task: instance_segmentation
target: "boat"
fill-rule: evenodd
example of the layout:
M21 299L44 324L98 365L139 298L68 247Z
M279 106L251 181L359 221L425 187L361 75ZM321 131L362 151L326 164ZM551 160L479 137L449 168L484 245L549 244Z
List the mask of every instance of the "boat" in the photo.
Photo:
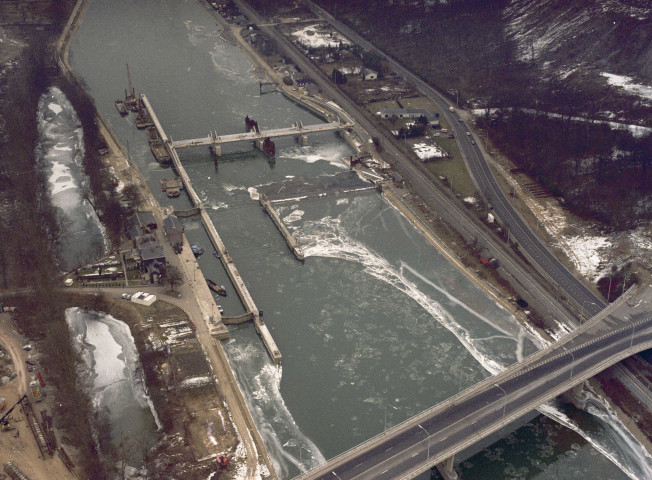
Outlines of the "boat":
M171 163L171 159L164 145L159 141L155 141L157 142L150 143L150 149L157 161L161 164L167 164Z
M117 109L121 116L126 116L129 112L129 111L123 99L118 99L115 101L115 105Z
M159 140L158 132L155 126L151 126L147 128L148 139L148 143L151 145L153 143L160 143L160 138Z
M149 127L153 127L154 125L153 121L146 108L142 107L138 109L138 111L135 120L136 127L139 129L143 129Z
M191 245L191 249L194 255L197 257L204 253L205 250L201 247L197 245Z
M226 290L225 290L224 286L219 286L213 281L209 279L205 279L210 289L217 293L218 295L222 296L226 296L227 294Z
M275 156L275 145L273 141L268 137L265 137L265 138L262 145L262 151L270 158L274 158Z

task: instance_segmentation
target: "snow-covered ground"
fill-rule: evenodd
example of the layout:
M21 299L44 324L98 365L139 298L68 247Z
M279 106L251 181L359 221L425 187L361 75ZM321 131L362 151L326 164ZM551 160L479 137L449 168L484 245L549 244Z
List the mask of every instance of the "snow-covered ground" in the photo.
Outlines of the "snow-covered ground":
M612 267L619 268L632 261L638 260L647 265L652 257L652 236L649 227L642 226L630 231L611 233L600 233L594 224L569 219L569 214L552 200L545 200L540 204L539 215L542 225L551 236L556 239L558 245L566 254L581 275L593 282L597 282L600 278L611 274Z
M652 86L634 83L634 81L631 77L603 72L600 75L606 78L609 85L615 86L621 88L629 94L634 95L646 100L646 103L652 104Z
M424 161L435 158L443 158L447 153L436 144L418 143L413 145L413 150L422 161Z
M315 48L332 46L336 47L340 45L349 45L351 44L350 40L338 32L332 31L323 31L318 24L313 24L300 29L292 33L292 35L297 43L301 45L305 48Z

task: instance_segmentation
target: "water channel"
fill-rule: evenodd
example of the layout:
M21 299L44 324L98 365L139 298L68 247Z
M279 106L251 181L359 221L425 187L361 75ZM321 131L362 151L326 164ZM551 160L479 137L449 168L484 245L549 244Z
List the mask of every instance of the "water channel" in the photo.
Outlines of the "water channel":
M273 365L251 324L232 329L225 348L280 476L287 479L353 446L469 386L535 350L514 318L457 271L392 207L373 191L302 198L292 191L293 179L332 176L346 170L340 159L351 151L334 133L310 136L310 146L299 146L291 139L278 140L274 162L245 145L225 151L217 172L206 148L183 151L180 156L202 201L210 208L210 215L283 354L283 366ZM100 111L120 138L162 204L182 208L189 206L188 198L169 199L159 192L159 179L173 176L172 170L159 167L149 151L145 133L134 128L133 115L121 118L113 104L127 86L126 62L137 93L146 92L167 133L174 139L205 137L210 129L223 134L243 131L245 114L255 118L263 129L287 126L300 119L306 125L320 120L276 93L260 95L252 65L238 48L224 41L206 9L196 2L93 0L71 47L70 64L85 82ZM573 431L541 417L461 465L462 478L628 478L627 474ZM256 200L258 192L271 184L287 194L276 206L307 252L304 264L298 263ZM599 438L617 438L592 416L563 407L548 407ZM199 260L204 275L226 286L228 280L218 260L206 253ZM640 448L627 458L621 451L610 454L635 478L642 470ZM189 241L211 248L199 220L184 220ZM238 315L243 309L234 294L219 300L228 315Z

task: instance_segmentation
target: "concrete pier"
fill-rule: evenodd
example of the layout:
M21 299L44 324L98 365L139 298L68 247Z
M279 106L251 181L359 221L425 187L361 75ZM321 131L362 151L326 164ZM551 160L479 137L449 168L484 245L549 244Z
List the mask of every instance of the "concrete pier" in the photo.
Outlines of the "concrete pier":
M218 234L203 205L193 188L190 180L174 148L171 144L146 96L141 94L142 101L152 118L160 137L164 140L165 146L192 202L198 210L205 229L215 249L219 253L221 261L231 281L247 311L252 317L256 330L261 337L270 355L275 363L281 363L282 356L249 292L226 248L222 240ZM203 318L209 318L217 308L214 302L209 310Z
M305 258L304 253L297 240L289 231L278 215L274 208L266 196L263 193L260 197L260 203L271 218L285 239L288 245L298 260L303 261Z

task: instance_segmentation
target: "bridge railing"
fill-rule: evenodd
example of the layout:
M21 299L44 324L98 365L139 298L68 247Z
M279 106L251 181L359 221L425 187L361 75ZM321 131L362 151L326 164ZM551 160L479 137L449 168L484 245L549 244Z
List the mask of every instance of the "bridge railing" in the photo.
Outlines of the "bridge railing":
M541 362L536 362L537 359L546 355L552 350L562 348L565 343L579 334L592 327L594 323L600 321L603 315L598 314L588 321L556 342L545 348L535 352L521 360L513 363L497 374L489 377L463 390L443 401L415 415L353 447L328 460L327 463L335 462L342 460L358 451L362 451L370 444L383 438L393 435L402 430L406 430L415 426L428 417L438 409L442 409L448 405L452 405L464 398L472 396L474 391L486 386L492 385L521 376L536 368L565 356L569 355L574 359L573 352L604 339L621 333L626 330L632 329L632 342L638 326L650 321L649 317L621 327L598 337L590 341L559 353ZM512 368L531 362L527 368L519 372L510 372ZM309 471L293 478L299 480L310 478Z

